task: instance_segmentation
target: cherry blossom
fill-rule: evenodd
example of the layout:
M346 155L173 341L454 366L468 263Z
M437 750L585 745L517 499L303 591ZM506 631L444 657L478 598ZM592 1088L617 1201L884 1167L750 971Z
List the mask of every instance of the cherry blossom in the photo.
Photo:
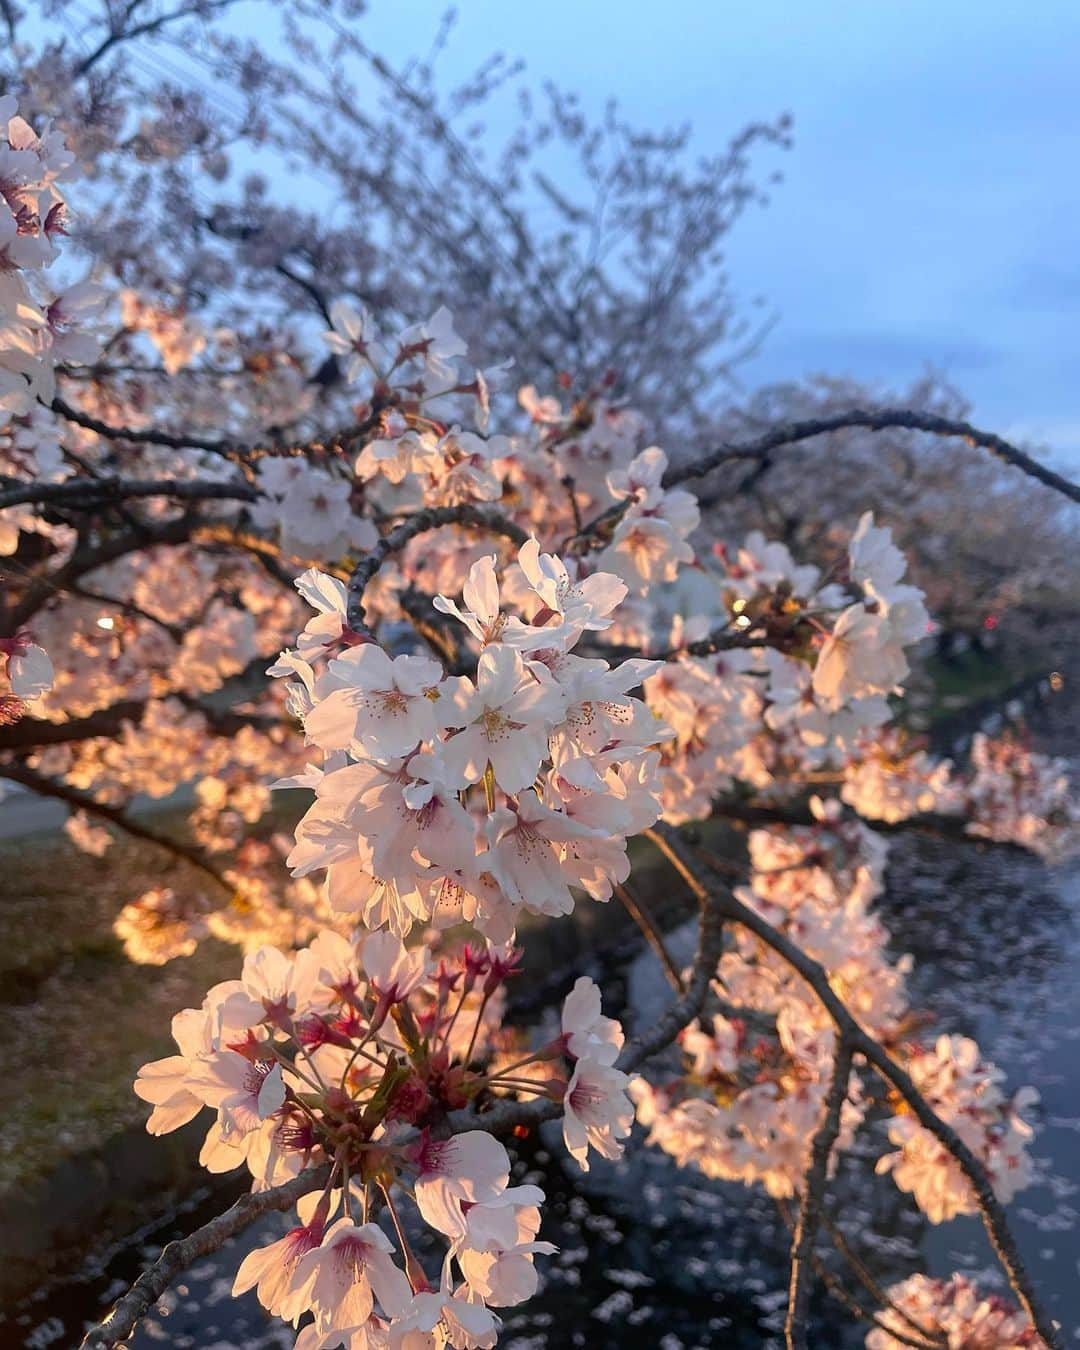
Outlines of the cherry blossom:
M381 369L386 364L386 357L382 348L372 337L372 319L365 309L358 309L343 301L337 301L330 307L330 317L333 327L324 334L324 341L332 352L347 358L344 371L346 380L351 383L357 380L365 368Z
M563 1136L566 1147L585 1172L589 1171L588 1152L591 1148L607 1159L616 1160L622 1156L623 1146L620 1141L629 1135L634 1116L634 1108L626 1094L630 1080L626 1074L600 1061L579 1057L567 1087L564 1101Z
M593 981L583 976L578 979L563 1004L562 1017L562 1029L568 1052L576 1059L588 1058L603 1066L613 1065L623 1044L623 1031L618 1022L601 1014L601 992Z
M480 1130L465 1132L447 1140L437 1140L427 1136L421 1141L416 1158L418 1173L415 1183L416 1200L422 1216L430 1225L451 1238L460 1238L466 1229L462 1201L469 1205L489 1203L505 1190L509 1179L510 1165L505 1148L490 1135Z
M489 762L497 784L505 792L516 795L534 782L547 752L546 728L557 721L562 708L561 690L549 680L545 683L527 671L519 651L500 645L486 648L480 655L475 688L465 676L444 694L451 706L442 716L447 725L463 728L442 745L442 758L452 779L461 787L480 781Z
M406 754L436 734L436 714L433 706L443 674L437 663L424 657L405 655L392 658L374 644L364 644L330 660L318 686L319 700L304 721L309 739L323 750L344 750L355 744L362 753L386 759Z

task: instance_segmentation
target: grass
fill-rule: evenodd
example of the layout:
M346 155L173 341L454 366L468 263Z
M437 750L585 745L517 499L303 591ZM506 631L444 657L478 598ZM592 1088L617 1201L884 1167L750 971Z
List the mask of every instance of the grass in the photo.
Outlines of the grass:
M970 649L947 660L935 655L921 661L912 685L916 694L904 711L907 721L917 716L919 726L924 729L936 726L966 708L982 703L1001 699L1009 689L1031 676L1043 672L1045 661L1023 663L1015 658L1006 661L997 653Z
M130 1089L138 1065L170 1051L169 1021L179 1008L198 1004L209 985L236 972L236 949L209 939L192 958L157 967L132 965L112 932L112 921L122 907L152 885L200 886L199 874L185 864L172 864L150 845L119 839L101 860L83 854L59 832L0 844L0 989L3 1032L0 1036L0 1070L14 1106L0 1121L0 1191L48 1172L67 1156L92 1148L144 1115L144 1108Z

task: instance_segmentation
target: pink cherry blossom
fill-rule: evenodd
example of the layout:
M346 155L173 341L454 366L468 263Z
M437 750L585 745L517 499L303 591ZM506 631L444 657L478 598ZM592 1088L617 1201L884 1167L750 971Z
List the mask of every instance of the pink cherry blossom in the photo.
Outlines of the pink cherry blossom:
M583 976L578 978L571 992L564 1001L562 1013L562 1031L569 1053L576 1059L588 1058L600 1065L609 1066L614 1064L624 1040L622 1028L618 1021L601 1015L601 993L595 982Z
M556 722L563 706L560 689L549 680L543 683L527 670L519 652L501 645L486 648L479 657L476 687L463 677L447 695L452 707L444 716L450 725L464 728L444 743L441 755L452 780L461 786L480 781L489 762L497 783L506 793L517 794L534 782L547 752L547 728Z
M319 682L320 699L304 721L309 739L324 750L346 749L354 744L365 754L384 759L405 755L437 733L433 697L443 676L438 664L428 658L406 655L390 658L380 647L368 644L354 648L329 662L327 673Z
M630 1079L625 1073L592 1059L582 1058L577 1061L564 1098L563 1136L566 1147L585 1172L589 1171L588 1152L590 1147L607 1159L616 1160L622 1156L623 1146L619 1141L628 1137L634 1117L634 1109L626 1094Z
M442 1141L425 1136L419 1147L416 1160L418 1171L415 1187L417 1205L426 1222L451 1238L459 1238L465 1233L465 1218L461 1204L484 1204L496 1199L507 1186L510 1168L509 1159L503 1145L482 1130L470 1130Z

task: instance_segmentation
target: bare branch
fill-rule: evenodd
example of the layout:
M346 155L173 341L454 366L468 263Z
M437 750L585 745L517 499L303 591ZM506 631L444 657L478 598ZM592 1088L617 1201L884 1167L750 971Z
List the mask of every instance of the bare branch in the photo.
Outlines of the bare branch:
M1080 486L1037 461L1033 457L996 434L979 430L967 422L909 409L854 410L833 416L789 423L775 427L753 441L723 445L702 457L671 468L665 476L663 485L671 487L701 476L730 461L762 459L777 448L847 428L861 428L873 431L904 429L922 431L941 436L962 438L970 444L982 448L1073 501L1080 503Z
M60 397L55 397L49 406L54 413L109 440L121 440L136 444L158 445L175 449L199 449L228 458L243 454L252 447L229 440L214 440L193 436L178 435L152 428L139 429L112 426L70 405Z
M653 919L625 884L616 884L614 890L620 901L638 926L649 945L659 960L670 983L677 993L682 994L684 990L681 974L664 941L663 936Z
M120 43L155 34L171 23L190 17L207 17L211 11L226 9L236 0L195 0L195 2L173 11L166 12L128 28L113 27L95 49L79 64L74 73L76 77L85 76L111 50ZM129 12L135 6L129 6Z
M835 1248L848 1264L856 1277L870 1295L880 1302L883 1308L903 1321L924 1341L944 1347L945 1339L943 1335L919 1322L899 1304L894 1301L867 1268L865 1264L854 1251L841 1230L829 1217L823 1208L821 1212L821 1223L829 1234Z
M62 505L69 509L90 510L119 500L164 496L186 501L195 500L228 499L255 501L260 494L257 489L247 484L192 480L128 480L117 478L87 478L79 477L61 482L31 482L0 489L0 509L30 502Z
M830 1295L844 1306L857 1319L866 1321L888 1332L902 1344L910 1346L915 1350L947 1350L944 1339L934 1334L920 1332L910 1335L897 1331L883 1321L876 1312L860 1303L839 1281L817 1255L811 1255L811 1263L814 1271ZM794 1225L783 1200L777 1199L777 1207L784 1222L790 1231L794 1232ZM881 1290L883 1303L891 1310L900 1311ZM823 1222L827 1222L823 1214Z

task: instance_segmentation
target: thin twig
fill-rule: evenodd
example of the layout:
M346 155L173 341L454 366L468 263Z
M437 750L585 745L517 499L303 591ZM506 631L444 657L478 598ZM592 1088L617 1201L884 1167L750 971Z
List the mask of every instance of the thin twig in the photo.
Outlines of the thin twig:
M818 1255L811 1257L812 1268L829 1294L846 1308L859 1320L864 1320L887 1332L901 1343L917 1350L943 1350L945 1343L943 1338L936 1337L916 1338L900 1332L886 1324L874 1310L866 1307L846 1289ZM776 1203L783 1222L790 1231L794 1231L794 1225L784 1201L778 1198ZM889 1301L890 1309L895 1306Z
M616 884L613 889L620 901L638 926L649 945L659 960L670 983L677 993L682 994L684 990L682 978L679 970L667 948L662 934L652 918L625 884Z
M852 1248L842 1231L829 1217L823 1208L820 1216L822 1225L829 1234L835 1248L849 1265L856 1277L870 1295L879 1301L885 1310L891 1312L906 1322L920 1336L931 1343L945 1346L945 1338L919 1322L894 1301L872 1274L862 1260Z

